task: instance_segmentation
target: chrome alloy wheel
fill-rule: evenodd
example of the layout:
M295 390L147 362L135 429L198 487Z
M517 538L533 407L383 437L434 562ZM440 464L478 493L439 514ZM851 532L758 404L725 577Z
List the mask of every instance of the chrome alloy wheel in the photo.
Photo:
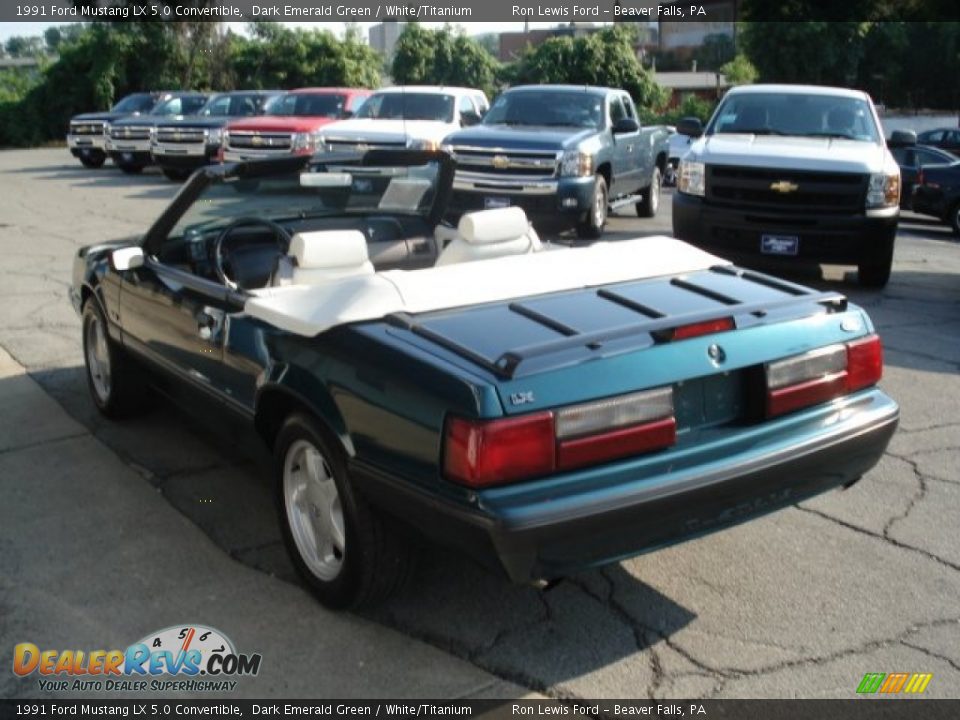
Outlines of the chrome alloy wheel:
M111 370L109 349L107 343L106 330L98 314L94 313L86 325L85 350L88 372L95 392L99 401L104 404L109 402L111 390Z
M602 190L599 186L594 194L594 199L592 211L593 217L593 223L596 228L603 228L606 222L607 206L607 199L606 192Z
M283 473L283 491L285 508L292 536L301 557L309 570L320 580L329 582L335 579L342 570L345 554L345 525L340 496L329 463L313 444L306 440L298 440L289 447L284 460Z
M659 208L662 183L662 179L659 168L655 168L652 179L650 188L648 192L650 193L650 210L655 215Z

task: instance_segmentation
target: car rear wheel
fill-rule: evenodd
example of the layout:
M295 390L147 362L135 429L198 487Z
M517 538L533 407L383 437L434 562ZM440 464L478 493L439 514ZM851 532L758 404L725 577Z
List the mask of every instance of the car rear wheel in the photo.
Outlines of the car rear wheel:
M885 240L882 247L876 249L876 254L861 261L858 266L858 281L861 286L871 288L882 288L886 286L891 275L894 250L894 238L892 234L889 239Z
M954 234L960 237L960 201L951 209L949 217L949 222Z
M80 154L79 159L84 167L95 169L103 166L106 159L106 154L99 152L90 152L85 154Z
M411 555L405 540L354 490L347 469L344 453L321 425L308 415L295 413L285 422L278 435L275 446L276 501L285 543L295 566L309 588L324 605L336 609L374 605L398 590L409 574Z
M641 201L636 204L637 216L645 218L651 218L655 217L659 209L662 183L662 176L659 166L655 166L654 168L649 187L643 192Z
M578 237L585 239L597 239L602 235L607 218L608 204L608 192L606 180L603 176L598 174L595 178L595 185L590 208L578 223L576 229Z
M143 369L132 359L109 336L107 322L97 301L91 297L84 305L82 318L84 359L89 390L94 403L100 412L108 417L114 418L126 416L143 409L148 393L146 380Z

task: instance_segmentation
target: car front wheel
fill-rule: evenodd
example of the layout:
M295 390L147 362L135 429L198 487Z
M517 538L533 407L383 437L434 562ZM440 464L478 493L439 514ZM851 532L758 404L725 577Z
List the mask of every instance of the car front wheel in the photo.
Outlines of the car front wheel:
M639 217L648 218L652 218L656 216L659 208L662 184L662 178L659 166L655 166L652 175L649 187L643 192L641 201L636 204L637 213Z
M578 237L585 239L597 239L601 237L607 220L608 202L608 192L606 180L603 176L598 174L595 178L595 183L590 208L578 223L576 228Z
M79 159L84 167L94 169L102 167L104 165L106 158L105 154L98 152L88 152L90 153L80 154Z
M106 319L96 300L92 296L84 305L82 319L82 334L86 373L90 394L98 410L107 417L116 418L131 414L143 408L148 392L144 371L109 336Z
M858 281L861 286L880 289L886 286L891 275L894 251L894 237L892 234L871 256L862 260L858 265Z
M140 174L143 170L145 166L140 164L122 162L118 164L119 169L126 174Z
M306 414L293 414L283 425L275 443L276 501L285 542L294 564L304 581L321 603L335 609L373 605L385 599L399 588L407 577L410 566L410 552L404 540L352 487L343 452L321 425Z

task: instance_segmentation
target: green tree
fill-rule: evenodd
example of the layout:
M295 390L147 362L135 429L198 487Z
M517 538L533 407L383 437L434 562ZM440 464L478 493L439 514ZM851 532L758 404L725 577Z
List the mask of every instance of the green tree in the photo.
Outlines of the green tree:
M735 58L735 48L732 38L725 34L710 34L705 37L702 46L694 53L694 57L697 61L698 70L705 71L718 69Z
M18 36L14 36L9 38L5 44L6 53L10 56L16 58L25 57L33 57L42 54L44 48L42 38L38 37Z
M528 49L518 61L511 74L511 80L521 83L562 83L595 85L621 88L629 92L639 107L652 111L662 109L668 97L667 91L658 85L637 59L634 48L635 32L630 24L617 24L577 38L566 36L550 38L535 48Z
M759 72L759 79L765 82L801 83L849 86L855 82L864 49L864 40L872 23L861 21L809 22L747 22L742 24L740 39L746 55Z
M744 54L738 54L731 60L720 67L720 71L731 85L736 85L751 84L755 82L758 76L758 71Z
M489 51L473 38L466 36L462 30L455 30L448 25L438 29L427 29L416 23L409 23L404 29L397 43L391 70L392 79L399 84L423 84L461 86L481 89L489 95L495 94L501 66Z

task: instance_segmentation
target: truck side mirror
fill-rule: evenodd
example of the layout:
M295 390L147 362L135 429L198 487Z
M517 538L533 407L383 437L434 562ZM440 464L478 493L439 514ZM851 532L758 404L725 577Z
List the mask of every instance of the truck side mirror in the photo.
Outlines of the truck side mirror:
M628 117L625 117L618 120L613 126L612 131L614 135L631 133L639 131L640 125L636 119Z
M703 134L703 125L699 118L693 117L681 118L677 125L677 133L693 138L700 138Z
M468 127L478 124L481 120L481 115L474 111L464 111L460 113L461 119L461 126Z
M889 141L888 142L888 146L893 147L898 147L913 146L917 144L917 134L913 131L898 130L893 132Z
M143 249L140 247L128 247L118 249L112 252L110 258L114 269L118 272L123 272L141 267L144 263L145 258Z

